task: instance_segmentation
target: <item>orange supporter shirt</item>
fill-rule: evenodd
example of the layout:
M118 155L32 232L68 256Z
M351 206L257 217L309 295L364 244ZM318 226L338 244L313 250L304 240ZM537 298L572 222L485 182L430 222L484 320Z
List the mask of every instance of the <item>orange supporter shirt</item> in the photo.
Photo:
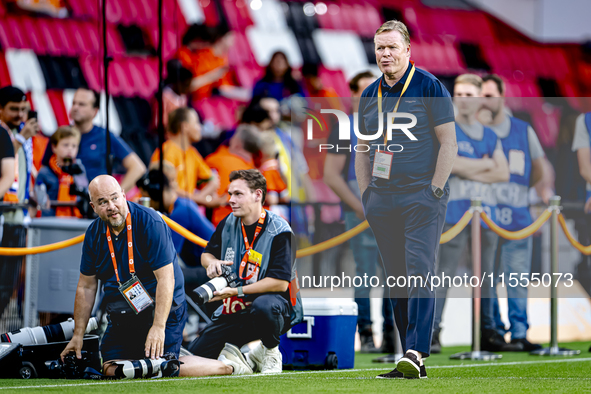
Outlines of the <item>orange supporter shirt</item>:
M215 152L206 157L205 162L211 169L215 169L218 173L220 182L220 186L218 190L218 196L227 193L229 183L229 176L232 171L239 170L253 169L255 168L252 160L246 161L241 157L233 154L229 152L229 148L222 144ZM212 222L215 226L232 211L229 205L227 205L213 209Z
M194 190L200 183L208 181L212 176L211 170L197 150L191 145L185 152L174 142L169 140L163 144L164 156L164 160L169 162L176 168L177 174L177 181L179 189L183 190L189 194L193 194ZM157 148L151 158L151 162L156 162L160 160L160 150Z
M285 198L288 194L287 187L283 179L279 170L278 162L274 159L271 159L264 162L259 169L265 178L267 183L267 195L275 195L279 198ZM269 205L265 205L265 209L269 209Z
M220 57L214 54L212 48L205 48L195 52L191 51L185 47L179 49L177 56L183 65L192 72L194 77L198 77L225 65L229 63L227 57ZM201 87L194 91L192 97L193 101L197 101L203 98L211 97L213 89L222 86L230 86L234 85L230 72L226 72L224 76L215 82Z

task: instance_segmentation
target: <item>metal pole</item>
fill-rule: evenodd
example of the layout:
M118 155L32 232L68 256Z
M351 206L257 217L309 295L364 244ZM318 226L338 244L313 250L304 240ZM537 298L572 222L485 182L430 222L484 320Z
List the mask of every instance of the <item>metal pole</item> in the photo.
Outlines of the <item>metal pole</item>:
M558 239L558 215L560 203L560 197L554 196L550 202L550 206L552 207L551 226L551 262L550 267L551 273L551 287L550 291L551 295L551 338L550 345L551 353L554 353L558 351L557 329L557 321L558 317L557 312L557 287L558 281L554 273L558 272L558 254L559 250Z
M481 351L481 286L472 286L472 350L468 352L457 353L451 356L450 359L494 360L502 358L502 355L495 354L487 351ZM471 222L471 227L472 271L473 277L481 278L481 221L480 217L482 210L482 199L479 197L473 197L471 200L471 209L473 214Z
M159 207L164 207L164 200L163 196L164 190L164 174L163 169L164 155L163 148L165 133L163 122L164 111L163 102L163 90L164 86L163 77L163 14L163 0L158 0L158 46L157 50L158 58L158 71L159 81L157 94L158 110L158 143L160 154L159 160L160 180Z
M480 215L482 208L482 203L480 199L472 199L471 206L473 209L473 215L471 223L471 238L473 275L477 277L481 277L481 234ZM480 346L481 300L481 289L479 285L472 288L472 341L472 353L476 356L480 356Z
M550 220L551 254L551 262L550 267L551 283L550 296L551 294L550 307L550 316L551 320L550 325L550 347L530 352L530 354L535 355L567 356L580 354L580 350L572 350L558 347L558 297L557 291L558 279L554 273L559 272L558 261L559 244L558 241L558 227L559 229L558 216L561 208L560 204L561 200L561 196L555 196L550 199L549 209L553 212Z
M106 123L105 127L106 131L106 160L107 174L112 176L112 166L111 143L109 121L109 97L108 70L109 63L111 59L109 58L107 48L107 30L106 7L107 0L103 0L102 14L103 36L103 56L104 78L104 85L106 101L105 109Z

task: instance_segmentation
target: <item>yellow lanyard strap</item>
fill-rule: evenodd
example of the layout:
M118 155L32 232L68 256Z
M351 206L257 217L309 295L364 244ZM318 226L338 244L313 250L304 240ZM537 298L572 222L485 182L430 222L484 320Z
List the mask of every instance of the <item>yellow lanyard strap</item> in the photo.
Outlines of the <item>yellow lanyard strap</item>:
M397 111L402 97L406 91L411 81L415 71L414 61L411 61L411 70L407 79L404 85L399 98L396 104L393 112L396 113ZM382 90L381 86L383 82L381 80L378 89L378 114L381 118L382 114ZM384 131L384 145L387 145L387 133L388 132Z

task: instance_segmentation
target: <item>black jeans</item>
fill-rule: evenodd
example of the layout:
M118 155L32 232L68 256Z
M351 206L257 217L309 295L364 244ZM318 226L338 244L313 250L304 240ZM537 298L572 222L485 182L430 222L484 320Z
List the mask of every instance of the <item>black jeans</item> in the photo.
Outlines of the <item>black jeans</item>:
M217 359L226 342L230 343L238 347L258 339L262 340L264 347L272 348L278 345L282 334L288 331L291 326L290 321L291 309L286 299L280 294L273 293L260 295L245 312L228 315L222 315L207 326L201 334L189 345L188 350L195 355L207 358Z

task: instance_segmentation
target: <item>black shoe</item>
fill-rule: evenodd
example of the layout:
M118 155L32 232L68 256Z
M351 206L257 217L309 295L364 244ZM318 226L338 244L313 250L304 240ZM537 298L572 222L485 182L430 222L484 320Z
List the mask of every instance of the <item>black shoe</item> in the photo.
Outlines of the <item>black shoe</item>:
M493 352L510 351L520 351L518 345L514 344L507 344L504 338L495 330L487 329L482 330L481 339L481 350Z
M366 328L359 331L361 345L360 349L360 353L379 353L380 349L376 348L373 339L373 333L370 325L369 327Z
M419 378L420 374L421 366L417 356L411 352L407 351L403 357L398 361L397 368L399 371L403 373L405 378Z
M431 354L437 354L441 353L441 345L439 340L439 336L440 332L439 331L435 331L433 334L431 345Z
M394 354L389 354L387 355L378 357L372 360L372 362L377 363L396 363L396 355Z
M538 344L533 344L529 342L526 338L516 338L511 340L511 345L515 345L518 349L510 351L520 351L529 352L538 350L542 349L542 346Z
M381 379L400 379L404 378L404 374L395 368L393 371L376 376L376 378Z
M388 330L384 330L383 339L382 344L380 349L380 353L384 353L391 354L395 353L394 335L394 331L395 330L392 329Z
M426 369L424 365L424 364L420 366L420 371L419 378L422 379L426 379L427 377ZM407 379L417 379L417 377L407 377L405 374L404 378Z

